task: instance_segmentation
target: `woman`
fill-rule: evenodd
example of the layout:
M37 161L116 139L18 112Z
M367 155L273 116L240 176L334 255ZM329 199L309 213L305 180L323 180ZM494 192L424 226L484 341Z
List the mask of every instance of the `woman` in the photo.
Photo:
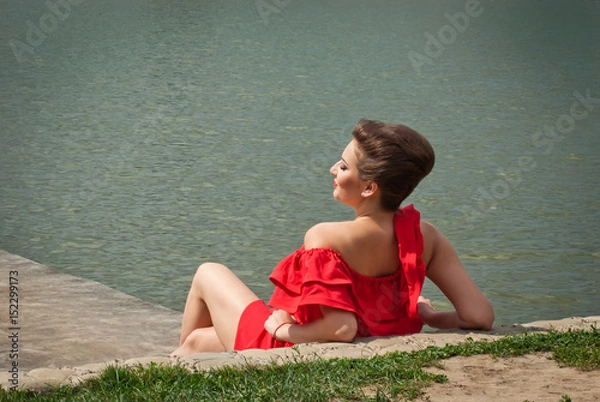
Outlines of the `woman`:
M423 136L406 126L362 119L353 130L353 138L343 152L341 159L331 167L335 199L354 208L357 216L353 221L320 223L308 230L302 247L279 263L269 278L276 286L268 307L225 266L213 263L202 264L195 274L184 310L180 346L172 354L178 356L207 351L220 351L291 346L297 343L338 341L351 343L356 337L401 335L419 332L424 324L437 328L490 329L495 318L491 305L469 277L451 244L434 226L420 219L419 213L412 205L399 209L401 203L433 168L435 156L432 147ZM454 307L454 311L438 312L420 294L425 275L442 290Z

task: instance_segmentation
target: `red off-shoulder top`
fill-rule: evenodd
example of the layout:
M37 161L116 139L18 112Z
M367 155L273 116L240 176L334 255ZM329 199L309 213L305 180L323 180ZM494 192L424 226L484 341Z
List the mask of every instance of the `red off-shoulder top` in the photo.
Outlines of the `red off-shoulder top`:
M338 252L329 248L316 248L307 250L303 247L283 259L276 267L269 277L276 287L268 305L274 309L282 309L293 315L299 324L309 323L322 317L320 305L354 312L358 321L357 337L403 335L420 332L423 324L417 313L417 304L425 276L425 267L421 259L423 243L420 227L420 214L412 204L399 210L394 217L394 222L401 266L394 274L375 278L363 275L353 270ZM267 349L294 345L273 339L264 329L264 322L272 312L263 301L257 301L248 306L240 318L234 349L239 350L253 348Z

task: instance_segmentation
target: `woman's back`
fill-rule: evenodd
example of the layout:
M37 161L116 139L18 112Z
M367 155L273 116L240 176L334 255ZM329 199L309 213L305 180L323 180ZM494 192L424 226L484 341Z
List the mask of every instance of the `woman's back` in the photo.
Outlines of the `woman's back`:
M350 268L363 275L371 277L382 277L395 273L400 266L397 241L394 228L393 213L388 216L376 219L365 217L352 221L322 223L315 226L308 231L305 237L305 248L331 248L338 252L343 258Z

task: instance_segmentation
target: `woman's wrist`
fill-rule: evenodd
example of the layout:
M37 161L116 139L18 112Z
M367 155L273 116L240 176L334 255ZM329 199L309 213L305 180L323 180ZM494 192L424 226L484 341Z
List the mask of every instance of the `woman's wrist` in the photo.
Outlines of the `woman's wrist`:
M277 340L283 340L279 338L277 336L277 332L285 325L292 325L292 323L286 322L285 322L278 325L273 332L273 338Z

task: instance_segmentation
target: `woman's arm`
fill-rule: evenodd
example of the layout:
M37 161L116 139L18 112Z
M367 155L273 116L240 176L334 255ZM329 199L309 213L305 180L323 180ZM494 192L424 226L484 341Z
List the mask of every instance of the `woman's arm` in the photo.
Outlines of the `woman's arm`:
M294 319L286 312L282 310L275 310L265 323L265 328L269 334L279 340L294 343L323 342L350 342L354 340L358 329L355 313L321 305L322 318L302 325L296 323ZM339 251L340 232L345 233L340 227L340 223L318 223L305 233L304 246L306 250L317 248L330 248Z
M358 329L356 317L352 312L346 311L325 306L321 306L321 310L323 314L322 318L306 324L297 324L291 316L286 312L282 310L275 310L265 323L265 328L269 334L279 340L294 343L323 342L350 342L354 340Z
M443 329L452 328L491 330L494 319L493 308L488 300L478 288L467 273L455 250L447 238L432 225L422 220L421 226L424 242L423 260L427 267L426 276L441 290L454 306L455 311L438 312L423 298L419 303L419 314L425 323L431 327Z

